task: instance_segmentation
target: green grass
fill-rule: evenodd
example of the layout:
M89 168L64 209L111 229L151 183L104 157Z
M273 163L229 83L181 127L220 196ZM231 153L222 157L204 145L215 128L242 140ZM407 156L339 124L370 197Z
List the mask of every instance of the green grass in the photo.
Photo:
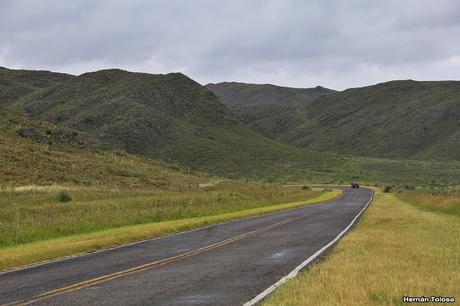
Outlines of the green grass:
M108 191L85 189L76 189L68 191L8 191L0 192L0 221L2 225L0 232L0 247L9 246L60 237L131 225L223 214L243 210L312 198L321 194L313 190L304 190L297 188L287 188L271 185L243 184L226 182L204 189L185 191L166 191L144 192ZM59 195L64 192L68 197L64 203Z
M0 222L2 226L0 230L0 269L4 269L81 252L96 250L102 248L212 224L260 214L272 212L331 199L340 195L339 191L292 188L268 185L227 182L203 190L185 191L131 192L119 192L83 190L70 190L71 202L61 203L56 197L57 191L28 191L0 193Z
M402 296L454 296L458 302L460 287L460 262L459 255L460 219L452 215L435 213L431 211L422 210L401 200L393 193L383 193L378 190L375 202L371 205L355 228L343 238L324 261L314 265L279 289L266 301L264 305L386 305L405 305L402 301ZM412 192L411 201L418 202L418 196Z

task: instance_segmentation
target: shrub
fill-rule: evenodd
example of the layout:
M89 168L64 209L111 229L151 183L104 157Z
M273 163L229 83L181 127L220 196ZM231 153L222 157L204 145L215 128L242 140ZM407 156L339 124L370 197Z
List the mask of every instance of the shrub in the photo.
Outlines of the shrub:
M302 185L302 189L307 190L309 190L312 189L308 186L304 185L303 187Z
M384 193L388 193L391 192L392 187L390 186L385 186L383 190Z
M68 191L64 190L63 190L59 192L57 196L57 200L62 203L71 201L72 199Z

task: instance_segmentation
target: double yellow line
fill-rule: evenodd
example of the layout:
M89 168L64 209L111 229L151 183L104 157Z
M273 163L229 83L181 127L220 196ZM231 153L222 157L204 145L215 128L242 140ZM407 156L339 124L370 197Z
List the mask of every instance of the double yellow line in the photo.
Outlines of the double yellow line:
M175 256L155 261L128 269L94 278L57 289L45 292L29 299L21 300L9 303L4 305L28 305L43 300L74 291L76 291L93 285L105 282L125 276L135 273L158 267L186 258L217 248L221 247L236 241L267 231L294 221L304 216L300 216L298 217L290 218L276 223L269 226L252 231L239 235L193 250Z

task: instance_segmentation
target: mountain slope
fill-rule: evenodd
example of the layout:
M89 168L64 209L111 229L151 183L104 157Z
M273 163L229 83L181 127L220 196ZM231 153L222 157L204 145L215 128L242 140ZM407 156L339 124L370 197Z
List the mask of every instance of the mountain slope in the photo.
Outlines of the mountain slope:
M174 163L212 173L231 177L252 176L270 172L275 174L293 175L290 167L295 163L303 163L303 171L315 169L319 171L328 165L334 166L341 162L340 157L301 150L274 142L259 135L236 120L225 106L209 90L180 73L173 73L165 75L156 75L136 73L113 69L84 74L37 91L11 104L10 108L18 109L35 118L48 121L58 125L86 132L101 140L111 147L148 158L161 159L169 163ZM281 162L285 164L283 170L276 170Z
M353 176L360 176L363 180L375 182L425 182L429 181L456 182L460 180L460 163L434 163L366 158L359 158L343 155L318 152L282 144L264 137L242 124L209 90L180 73L157 75L135 73L113 69L89 73L67 79L36 90L8 103L0 101L0 105L25 113L37 120L51 122L61 128L78 130L89 134L112 150L121 150L137 156L142 160L161 160L171 164L226 177L270 180L305 180L318 182L347 181ZM114 166L113 172L118 167L123 168L125 164ZM91 164L97 169L98 162Z
M54 184L74 186L79 185L85 186L130 189L174 188L178 185L196 183L207 180L205 176L200 176L185 174L185 169L180 169L157 163L121 152L116 152L108 150L95 140L88 136L70 129L58 127L52 124L29 119L18 113L0 108L0 187L6 187L32 185L47 185Z
M216 101L210 92L204 91L191 80L180 74L157 75L158 76L114 70L107 70L94 73L88 73L43 91L29 97L22 106L26 113L32 116L65 126L88 132L118 148L133 153L148 156L160 156L166 159L177 151L181 152L180 148L172 148L171 145L188 147L190 142L200 141L202 145L206 145L206 141L210 136L207 130L213 127L223 127L237 124L233 118L225 115L226 109Z
M362 155L396 158L435 158L460 159L460 82L451 81L435 82L418 82L409 80L407 81L394 81L361 88L352 89L316 100L310 107L302 109L301 116L308 119L294 131L289 142L302 147L308 147L320 150L334 151Z
M460 159L460 82L452 81L428 82L419 82L409 80L389 82L361 88L355 88L318 97L295 108L282 107L274 110L270 105L257 107L265 109L255 112L243 107L234 110L249 125L266 136L296 146L315 150L335 152L355 155L394 158L439 159ZM237 107L246 101L231 104ZM234 93L228 96L242 96ZM253 103L249 98L248 103Z
M330 94L336 91L322 87L308 88L307 89L282 87L269 84L251 84L231 82L224 82L222 83L206 85L222 102L228 106L238 119L258 132L267 137L282 141L284 135L289 133L292 128L302 123L302 117L296 117L297 109L303 105L307 105L319 97Z

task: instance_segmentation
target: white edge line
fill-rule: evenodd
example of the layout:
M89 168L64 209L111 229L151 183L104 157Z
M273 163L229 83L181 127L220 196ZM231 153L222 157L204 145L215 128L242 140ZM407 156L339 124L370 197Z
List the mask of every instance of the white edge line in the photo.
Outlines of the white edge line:
M149 242L155 240L165 239L171 237L190 233L196 231L207 229L214 226L217 226L240 222L250 219L268 216L275 214L303 208L307 206L314 206L332 202L341 198L342 197L302 205L300 206L272 212L264 214L250 216L242 218L219 223L216 223L205 226L183 231L167 234L123 244L105 248L64 256L59 258L51 259L40 262L4 270L0 272L0 276L11 273L34 268L42 266L60 262L83 257L92 256L104 252L108 252L116 249L128 247L135 245ZM315 186L311 188L323 188ZM327 188L335 189L334 188L327 186ZM340 187L344 186L338 185Z
M367 189L371 191L371 197L362 210L358 213L347 227L341 232L330 242L324 246L295 268L291 272L269 287L255 297L249 301L243 304L243 306L251 306L256 304L262 300L269 295L279 287L286 283L289 280L297 276L298 273L326 250L339 240L354 224L360 216L366 209L372 201L374 197L374 193L371 189Z

